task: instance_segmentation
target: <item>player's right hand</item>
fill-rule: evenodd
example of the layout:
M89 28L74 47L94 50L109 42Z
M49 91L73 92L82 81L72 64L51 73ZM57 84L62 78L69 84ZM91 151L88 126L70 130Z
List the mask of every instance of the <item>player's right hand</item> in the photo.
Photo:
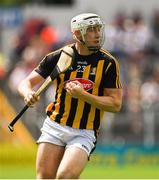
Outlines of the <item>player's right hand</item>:
M30 92L27 94L26 95L24 98L24 102L30 107L34 107L32 106L40 99L39 95L38 97L34 91L33 91L31 92Z

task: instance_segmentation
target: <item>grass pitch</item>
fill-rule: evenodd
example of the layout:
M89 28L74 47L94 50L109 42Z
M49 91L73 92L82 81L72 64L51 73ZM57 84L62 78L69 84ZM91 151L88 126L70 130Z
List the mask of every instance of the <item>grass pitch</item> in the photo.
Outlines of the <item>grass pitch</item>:
M158 172L159 167L155 167L147 166L146 167L137 165L135 166L121 166L123 167L117 166L106 167L100 166L94 166L91 164L89 164L86 168L81 175L81 179L159 179L159 170ZM33 164L29 166L21 165L12 166L14 165L6 165L4 166L0 165L0 179L35 179L36 175L35 174L35 167Z
M36 153L37 147L22 147L14 146L16 147L5 145L0 145L0 179L35 179L36 176L35 171L35 163ZM109 166L105 164L101 164L100 161L97 163L93 163L95 162L90 160L87 166L81 175L81 179L159 179L159 164L154 165L154 164L139 165L135 164L131 165L111 165ZM104 157L103 157L104 163L105 161Z

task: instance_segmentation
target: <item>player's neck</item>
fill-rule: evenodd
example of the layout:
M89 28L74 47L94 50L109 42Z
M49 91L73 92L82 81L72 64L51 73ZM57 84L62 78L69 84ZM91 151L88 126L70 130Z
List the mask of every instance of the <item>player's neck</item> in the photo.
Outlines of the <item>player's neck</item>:
M75 45L77 52L81 55L90 55L93 53L89 51L88 48L81 44L77 42Z

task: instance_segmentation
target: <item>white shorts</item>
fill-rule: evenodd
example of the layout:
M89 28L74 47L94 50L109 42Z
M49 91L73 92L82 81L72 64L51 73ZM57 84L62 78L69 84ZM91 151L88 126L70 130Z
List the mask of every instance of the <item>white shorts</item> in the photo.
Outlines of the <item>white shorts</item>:
M54 144L61 146L63 146L67 148L72 147L77 147L84 150L88 155L89 157L90 155L90 153L95 149L96 139L95 135L93 130L80 129L72 128L68 126L64 126L59 124L54 121L53 121L49 119L51 118L47 117L44 122L43 126L41 129L42 133L40 137L37 142L38 143L46 142Z

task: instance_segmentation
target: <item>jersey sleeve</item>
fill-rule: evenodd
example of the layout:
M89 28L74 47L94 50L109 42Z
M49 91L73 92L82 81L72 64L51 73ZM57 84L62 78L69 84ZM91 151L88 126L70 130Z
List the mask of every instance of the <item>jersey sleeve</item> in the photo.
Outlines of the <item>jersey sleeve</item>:
M120 75L119 63L118 62L116 59L111 59L111 60L107 65L104 72L104 87L107 88L122 88L121 84Z
M57 52L59 53L51 53L45 56L39 64L34 70L44 78L47 78L49 76L56 65L61 53L62 52Z

